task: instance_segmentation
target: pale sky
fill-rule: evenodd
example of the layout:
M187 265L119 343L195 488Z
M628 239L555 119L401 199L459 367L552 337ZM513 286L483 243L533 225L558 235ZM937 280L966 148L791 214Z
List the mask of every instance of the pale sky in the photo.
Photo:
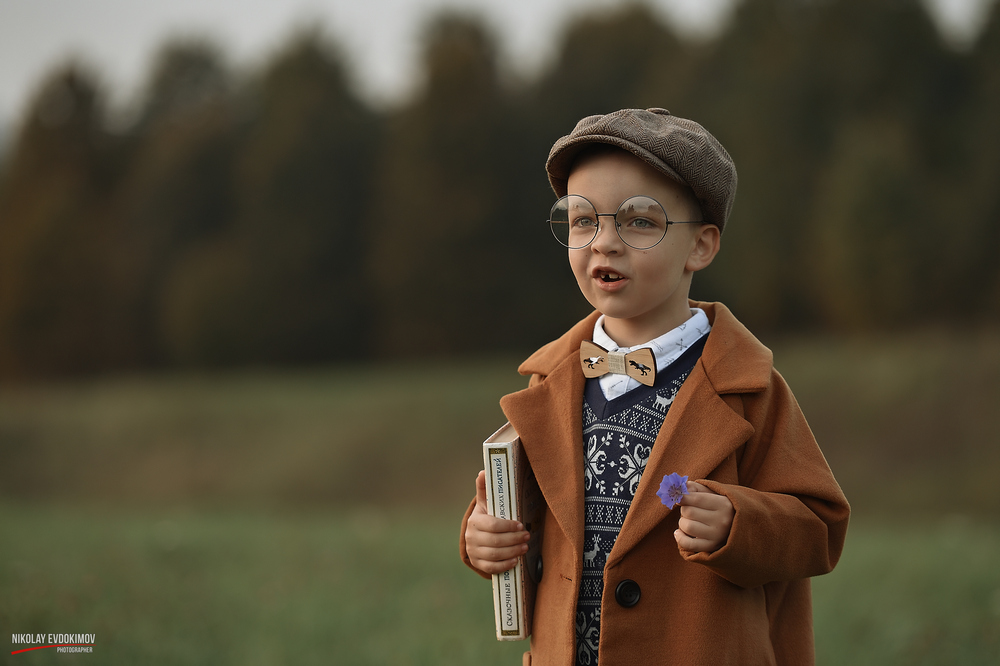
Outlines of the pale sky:
M119 103L129 100L149 69L151 57L169 36L204 35L220 45L234 66L250 68L283 43L297 26L319 22L347 54L352 72L365 94L373 101L398 99L405 94L416 70L417 41L424 20L437 8L456 7L477 12L496 29L506 60L520 72L530 73L549 57L569 14L622 5L622 0L59 0L0 0L0 131L18 116L42 76L57 64L73 57L91 64ZM647 0L659 13L687 31L709 35L738 0ZM973 33L992 0L925 0L949 31L961 38Z

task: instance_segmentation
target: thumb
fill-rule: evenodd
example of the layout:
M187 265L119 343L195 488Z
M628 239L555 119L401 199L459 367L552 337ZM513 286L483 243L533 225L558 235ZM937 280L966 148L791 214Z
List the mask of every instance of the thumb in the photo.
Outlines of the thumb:
M706 486L695 481L688 481L687 486L688 492L696 492L716 494L714 491Z
M480 471L476 479L476 499L477 507L485 513L487 512L486 481L485 471Z

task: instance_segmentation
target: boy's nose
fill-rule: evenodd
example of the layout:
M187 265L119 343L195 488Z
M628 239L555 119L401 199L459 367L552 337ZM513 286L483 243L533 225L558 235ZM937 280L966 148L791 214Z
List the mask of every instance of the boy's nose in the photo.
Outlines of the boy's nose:
M609 215L609 221L601 220L598 227L598 231L594 239L591 244L593 250L602 254L616 253L621 251L623 243L617 232L615 220Z

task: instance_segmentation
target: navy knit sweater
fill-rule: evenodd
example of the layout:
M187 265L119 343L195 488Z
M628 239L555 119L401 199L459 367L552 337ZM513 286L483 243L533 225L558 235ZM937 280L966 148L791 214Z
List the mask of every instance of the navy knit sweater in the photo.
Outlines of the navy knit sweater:
M585 532L583 573L576 611L577 665L594 666L598 663L598 651L604 566L615 542L636 491L654 442L677 392L701 355L707 336L703 336L674 362L658 374L653 387L641 386L609 401L605 398L597 378L587 380L584 395L583 416Z

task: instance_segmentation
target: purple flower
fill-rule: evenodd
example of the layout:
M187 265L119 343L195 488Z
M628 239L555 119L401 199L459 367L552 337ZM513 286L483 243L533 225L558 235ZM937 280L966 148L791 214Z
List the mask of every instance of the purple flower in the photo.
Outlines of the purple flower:
M660 497L661 502L670 509L679 504L683 496L688 494L687 489L687 485L688 477L674 473L664 476L662 481L656 494Z

